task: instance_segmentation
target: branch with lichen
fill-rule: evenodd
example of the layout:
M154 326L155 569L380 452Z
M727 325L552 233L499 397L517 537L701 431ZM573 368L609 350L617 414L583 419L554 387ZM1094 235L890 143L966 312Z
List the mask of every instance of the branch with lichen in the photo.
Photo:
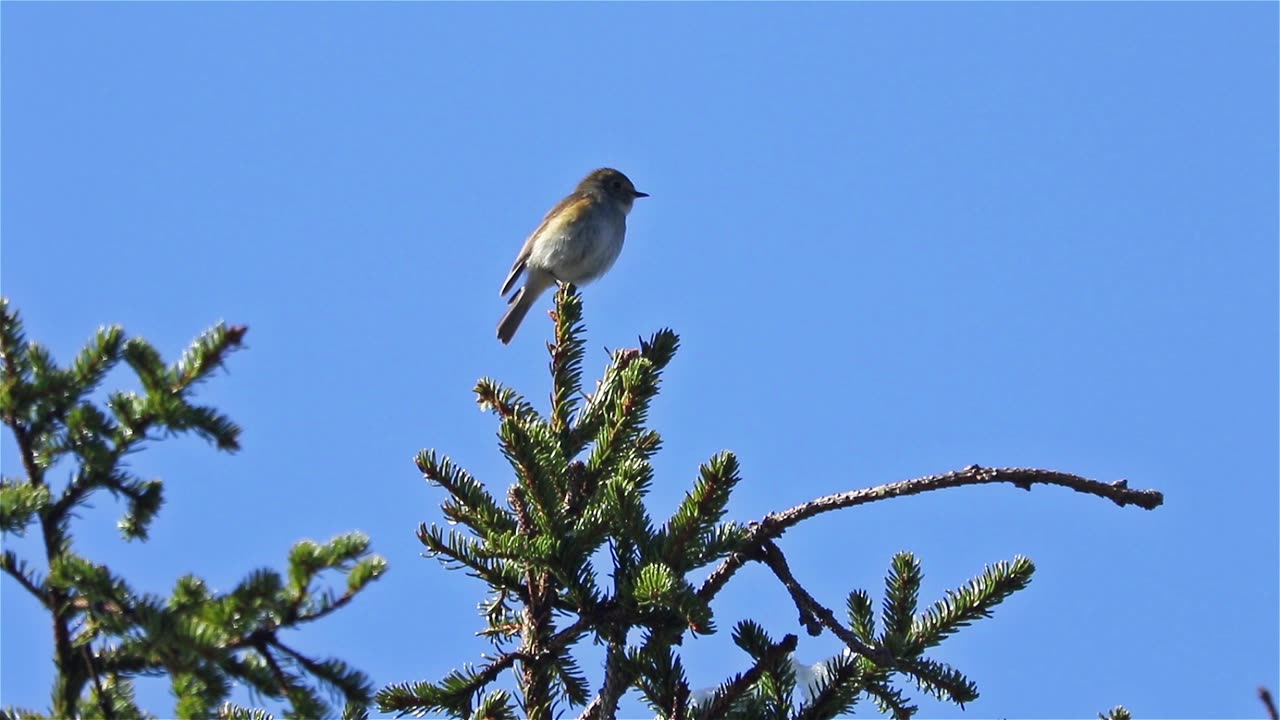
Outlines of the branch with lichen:
M964 469L820 497L780 512L767 514L763 519L748 524L748 530L741 549L727 557L708 577L699 590L700 595L710 600L746 562L761 559L763 542L776 540L799 523L823 513L891 499L952 488L997 483L1007 483L1027 491L1037 484L1062 487L1111 500L1119 506L1133 505L1151 511L1163 504L1163 494L1156 490L1131 490L1125 480L1106 483L1059 471L1025 468L985 468L972 464Z

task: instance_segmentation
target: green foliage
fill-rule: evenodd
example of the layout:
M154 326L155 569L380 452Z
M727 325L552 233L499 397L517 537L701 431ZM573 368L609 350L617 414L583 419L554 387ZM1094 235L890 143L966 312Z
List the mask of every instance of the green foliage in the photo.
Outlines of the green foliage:
M51 496L48 488L42 485L36 485L8 479L0 480L0 532L24 535L26 528L51 504Z
M515 476L502 501L483 483L434 450L422 450L415 462L427 481L444 489L443 515L452 528L423 524L417 534L429 554L451 569L464 569L490 586L479 609L486 622L480 631L499 652L434 682L396 683L381 689L376 698L382 712L462 718L512 717L518 705L529 718L551 718L568 707L585 707L584 718L612 718L623 691L634 689L661 718L829 718L848 713L863 696L894 717L911 717L917 710L894 683L909 680L925 693L961 705L977 697L977 688L962 673L923 654L1027 584L1034 569L1025 558L997 564L919 613L920 565L909 552L894 556L878 619L869 593L856 589L847 600L847 628L799 588L761 524L746 526L724 520L731 494L742 480L736 456L726 451L707 460L673 515L658 524L643 503L655 477L651 463L662 438L645 424L663 372L679 346L676 334L664 329L634 349L614 351L592 393L583 391L584 330L580 296L568 285L556 294L555 340L550 346L551 408L544 416L515 391L487 377L474 388L479 406L497 416L499 445ZM748 655L743 668L703 697L691 692L678 651L685 637L715 633L712 600L723 583L690 584L691 572L729 573L747 561L766 562L789 589L814 633L825 627L847 641L847 652L828 661L810 687L798 688L792 657L798 641L794 634L775 641L760 625L746 620L735 625L732 639ZM605 645L604 679L594 696L570 653L585 640ZM513 674L518 695L487 688L507 671Z
M479 703L471 716L471 720L517 720L518 716L513 706L510 694L503 690L494 690L487 694Z
M751 668L728 679L689 712L690 717L711 720L722 718L775 718L782 720L789 716L796 676L789 660L797 645L797 636L787 634L781 642L775 643L759 624L744 620L736 626L733 635L734 642L751 656L754 663ZM665 713L667 717L685 716L685 708L676 708L676 712Z
M147 718L135 702L132 677L164 673L169 676L179 717L267 718L267 714L225 703L234 685L242 684L262 696L287 701L289 717L329 717L335 714L321 694L344 699L343 717L360 717L374 694L369 678L337 659L309 657L284 643L280 633L323 617L345 605L386 570L385 560L370 554L368 538L356 532L324 542L302 541L291 550L286 574L267 569L255 570L229 592L214 592L195 576L180 577L168 599L138 592L107 567L72 551L74 512L100 490L124 500L125 512L118 525L127 540L143 540L164 499L160 480L135 477L124 461L152 439L191 432L227 452L239 448L239 428L217 410L191 402L195 387L212 375L241 344L246 328L219 325L204 333L170 366L146 340L127 337L118 326L99 330L68 368L60 368L46 349L24 339L21 321L5 299L0 299L0 417L14 435L26 476L0 480L0 531L21 534L38 525L49 562L44 576L9 549L0 556L0 567L53 615L56 677L50 717ZM102 407L88 400L110 371L122 362L136 373L144 393L111 392ZM45 471L63 460L73 469L64 487L52 486ZM346 575L339 593L326 576ZM37 716L32 712L12 710L14 716Z

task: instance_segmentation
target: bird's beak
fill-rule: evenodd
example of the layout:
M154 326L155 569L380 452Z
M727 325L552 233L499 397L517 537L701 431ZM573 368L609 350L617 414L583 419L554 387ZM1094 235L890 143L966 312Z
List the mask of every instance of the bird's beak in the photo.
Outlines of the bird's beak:
M634 197L638 198L649 197L649 194L642 192L633 190L634 196Z

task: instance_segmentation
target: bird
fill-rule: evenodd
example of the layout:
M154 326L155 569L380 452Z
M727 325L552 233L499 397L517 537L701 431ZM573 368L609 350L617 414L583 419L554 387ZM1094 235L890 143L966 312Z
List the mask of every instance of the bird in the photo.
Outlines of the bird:
M519 326L539 296L555 283L584 284L599 277L609 270L620 254L624 241L627 216L637 198L649 197L647 193L640 192L626 175L614 168L599 168L585 176L572 192L553 207L523 244L501 288L500 296L507 296L522 274L526 277L523 285L508 300L509 307L497 327L497 337L504 345L509 344Z

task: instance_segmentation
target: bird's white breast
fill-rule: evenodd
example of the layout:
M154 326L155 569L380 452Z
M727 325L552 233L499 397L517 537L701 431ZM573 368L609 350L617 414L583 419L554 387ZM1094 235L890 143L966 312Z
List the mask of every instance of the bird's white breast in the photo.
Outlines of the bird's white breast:
M546 235L535 242L528 261L530 266L548 271L560 281L581 284L591 281L609 270L620 254L625 237L625 216L620 212L596 212L593 217L583 218L576 222L544 230Z

